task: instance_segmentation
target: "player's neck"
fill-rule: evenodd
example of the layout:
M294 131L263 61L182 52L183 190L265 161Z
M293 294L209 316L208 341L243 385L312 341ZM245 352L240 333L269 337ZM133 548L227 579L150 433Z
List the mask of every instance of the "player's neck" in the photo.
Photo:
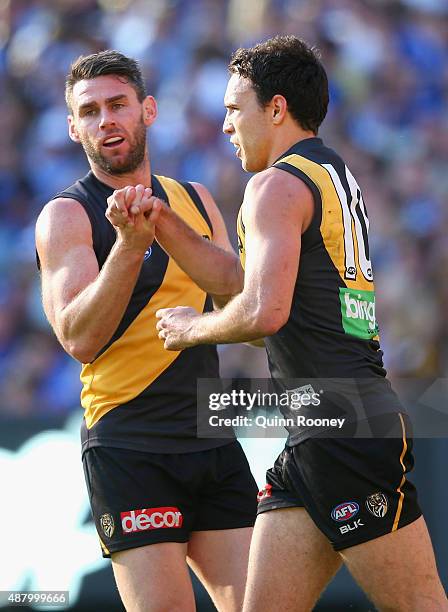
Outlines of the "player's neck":
M291 129L289 128L278 132L272 144L269 158L269 165L273 164L282 154L289 150L292 146L301 141L310 138L316 137L316 134L310 131L306 131L298 127L295 127Z
M107 172L99 167L95 163L90 163L91 169L96 178L103 183L115 189L119 189L126 186L133 185L142 184L149 187L151 186L151 171L150 162L147 157L140 166L131 172L122 174L112 174Z

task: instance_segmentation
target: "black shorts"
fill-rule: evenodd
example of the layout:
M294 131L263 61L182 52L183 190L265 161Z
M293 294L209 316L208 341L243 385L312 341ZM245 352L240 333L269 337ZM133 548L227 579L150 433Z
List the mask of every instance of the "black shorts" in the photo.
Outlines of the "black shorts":
M304 507L316 525L330 541L334 549L338 551L373 539L400 528L416 520L421 514L414 485L405 476L413 468L412 441L406 434L405 419L401 414L391 414L386 417L397 431L397 437L377 438L310 438L292 447L286 447L277 459L273 468L267 471L266 486L259 494L258 513L289 507Z
M204 451L178 454L160 454L106 447L97 447L87 450L83 456L83 464L93 517L99 537L104 558L115 552L160 542L187 542L192 531L233 529L253 526L256 515L258 489L241 446L237 441L223 446Z

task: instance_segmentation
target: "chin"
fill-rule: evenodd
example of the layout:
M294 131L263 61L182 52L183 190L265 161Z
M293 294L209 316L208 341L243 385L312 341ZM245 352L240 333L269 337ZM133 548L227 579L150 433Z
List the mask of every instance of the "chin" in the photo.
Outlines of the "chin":
M129 166L129 162L130 161L125 158L117 159L118 158L115 158L107 160L107 165L108 163L109 167L115 171L119 171L123 168L125 168Z
M252 165L251 161L246 158L242 158L241 161L242 167L244 171L249 172L254 172L253 167L253 163Z
M242 166L243 170L247 172L254 173L259 172L267 168L265 167L267 166L263 166L252 161L246 160L242 160Z
M130 173L136 170L141 164L142 160L133 157L128 155L119 155L108 158L102 156L100 166L108 173L117 175L126 174Z
M109 164L108 167L111 174L119 175L132 173L135 169L136 169L134 165L126 164Z

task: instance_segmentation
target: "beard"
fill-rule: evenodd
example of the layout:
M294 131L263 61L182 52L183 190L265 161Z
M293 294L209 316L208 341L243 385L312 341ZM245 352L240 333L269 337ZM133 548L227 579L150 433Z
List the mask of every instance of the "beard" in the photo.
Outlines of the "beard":
M101 145L96 146L92 141L87 138L81 138L81 143L86 154L89 159L107 173L113 175L119 175L133 172L142 165L145 158L146 148L146 135L147 129L141 118L129 142L130 146L130 150L128 154L125 158L120 160L103 156L100 149Z

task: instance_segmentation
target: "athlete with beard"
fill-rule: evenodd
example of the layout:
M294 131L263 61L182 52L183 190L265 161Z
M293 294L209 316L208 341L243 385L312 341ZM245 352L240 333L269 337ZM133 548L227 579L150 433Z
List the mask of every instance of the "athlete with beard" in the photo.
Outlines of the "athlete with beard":
M204 313L212 309L211 298L224 303L243 288L238 259L230 245L223 220L211 196L203 186L151 174L146 132L158 115L154 97L147 95L138 63L115 51L105 51L75 60L67 79L66 94L70 139L82 145L92 170L49 202L40 213L36 228L36 242L41 274L44 310L63 348L82 364L81 379L83 387L80 399L85 411L82 429L83 462L93 515L104 557L111 557L117 586L127 611L195 610L194 595L186 563L191 566L220 610L238 611L242 604L250 538L255 517L257 488L239 443L228 439L198 439L196 433L196 378L219 376L216 346L208 345L167 353L156 331L156 310L185 302ZM155 212L142 212L155 195L166 203L155 232ZM210 271L218 262L228 282L208 283ZM165 250L187 262L182 270ZM124 207L117 219L117 193Z

